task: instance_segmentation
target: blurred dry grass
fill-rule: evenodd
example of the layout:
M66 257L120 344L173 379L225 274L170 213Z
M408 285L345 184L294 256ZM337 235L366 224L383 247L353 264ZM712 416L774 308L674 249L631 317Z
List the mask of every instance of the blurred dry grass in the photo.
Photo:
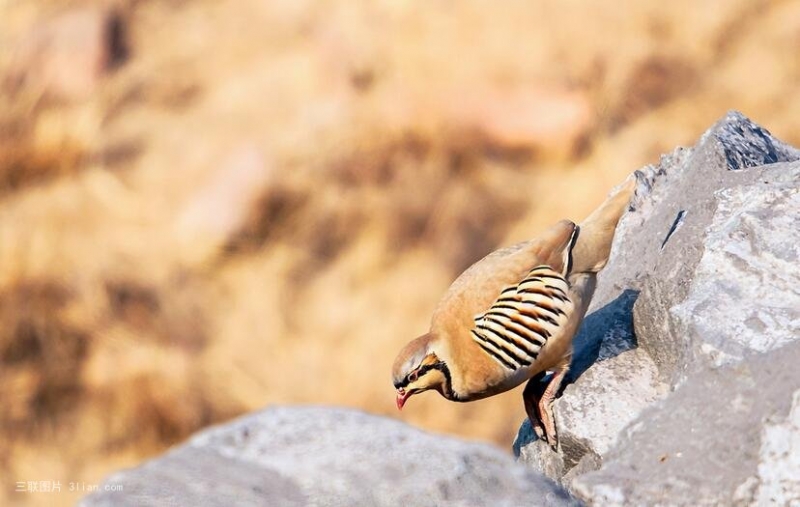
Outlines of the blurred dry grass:
M336 403L397 417L388 371L400 345L423 331L437 299L461 269L497 246L527 238L558 217L582 218L626 173L695 138L730 107L740 109L788 141L800 145L800 3L788 1L639 2L620 9L586 1L428 2L423 6L380 0L369 2L280 0L271 2L46 0L38 2L0 2L0 410L0 502L45 504L73 501L77 495L13 494L17 480L97 481L115 467L130 465L177 442L199 428L272 403ZM431 394L412 401L401 417L417 425L509 445L523 414L518 392L471 404L450 404Z

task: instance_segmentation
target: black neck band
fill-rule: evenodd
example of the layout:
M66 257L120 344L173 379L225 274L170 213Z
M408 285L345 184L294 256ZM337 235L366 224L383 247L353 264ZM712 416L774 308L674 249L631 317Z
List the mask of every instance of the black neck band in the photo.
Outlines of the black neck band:
M441 360L431 366L438 370L443 374L445 378L445 382L444 393L445 397L454 399L458 399L458 397L452 388L452 379L451 374L449 368L445 362Z

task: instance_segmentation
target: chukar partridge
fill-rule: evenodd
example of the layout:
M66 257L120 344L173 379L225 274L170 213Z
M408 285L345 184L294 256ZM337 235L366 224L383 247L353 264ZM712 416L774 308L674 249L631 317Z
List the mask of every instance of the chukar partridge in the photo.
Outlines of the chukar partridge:
M400 352L392 366L397 408L402 409L409 397L427 390L435 390L449 400L463 402L481 399L509 390L528 380L523 396L526 411L538 436L556 448L557 436L552 410L552 404L570 365L573 338L579 329L595 288L597 274L607 262L617 223L627 208L636 187L637 178L635 173L610 194L606 201L579 225L567 220L558 222L537 238L490 254L470 267L454 281L434 312L429 331L406 345ZM546 379L549 370L554 373Z

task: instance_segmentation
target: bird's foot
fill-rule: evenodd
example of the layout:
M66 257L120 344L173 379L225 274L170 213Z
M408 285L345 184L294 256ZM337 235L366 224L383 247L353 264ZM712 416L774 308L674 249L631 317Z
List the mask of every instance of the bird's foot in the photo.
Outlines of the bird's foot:
M557 452L558 445L558 441L556 427L554 421L554 416L552 410L552 399L548 404L544 397L540 401L540 409L542 421L543 435L543 440L548 443L553 450Z
M532 428L538 439L542 440L547 441L546 431L544 427L541 422L542 421L532 419L529 415L529 419L531 423Z

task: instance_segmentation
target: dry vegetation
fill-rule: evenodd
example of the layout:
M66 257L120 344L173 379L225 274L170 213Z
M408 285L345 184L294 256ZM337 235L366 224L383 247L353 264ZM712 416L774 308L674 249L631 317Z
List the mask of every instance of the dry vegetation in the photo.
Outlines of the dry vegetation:
M438 297L459 271L495 247L526 238L559 217L581 218L627 173L680 144L688 144L729 108L740 109L786 140L800 145L800 3L787 1L639 2L622 9L598 2L552 0L479 2L301 1L121 0L113 1L0 1L0 482L0 501L42 504L73 501L77 495L14 494L17 480L97 481L113 468L130 465L179 441L200 428L273 403L337 403L397 417L388 368L402 343L424 331ZM433 395L413 399L401 417L417 425L509 446L523 414L518 392L470 405L449 404Z

